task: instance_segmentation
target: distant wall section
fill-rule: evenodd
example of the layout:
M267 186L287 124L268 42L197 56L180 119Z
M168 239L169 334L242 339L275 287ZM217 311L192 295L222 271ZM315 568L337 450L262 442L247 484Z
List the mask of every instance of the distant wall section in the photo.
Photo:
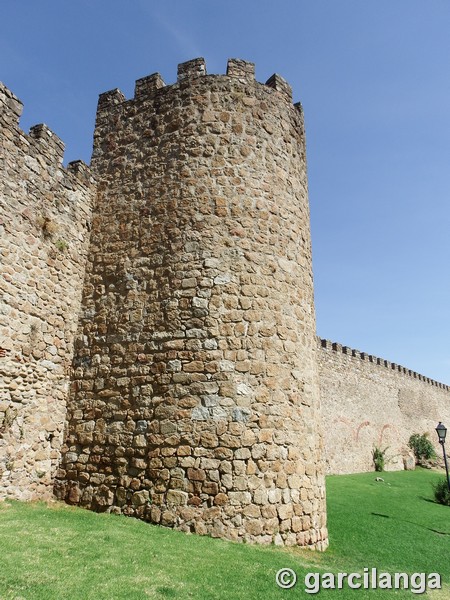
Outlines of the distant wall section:
M27 499L51 497L53 479L59 460L65 416L65 403L82 287L89 234L94 185L87 166L80 162L71 163L66 170L62 165L64 143L43 124L32 127L28 136L17 126L23 105L4 85L0 84L0 488L0 496Z
M387 449L386 456L387 460L386 469L391 470L403 469L403 456L408 449L407 444L411 434L429 432L431 441L435 443L437 438L434 430L438 422L450 423L450 388L402 366L327 340L319 340L318 362L319 367L327 473L352 473L374 470L372 452L375 447Z

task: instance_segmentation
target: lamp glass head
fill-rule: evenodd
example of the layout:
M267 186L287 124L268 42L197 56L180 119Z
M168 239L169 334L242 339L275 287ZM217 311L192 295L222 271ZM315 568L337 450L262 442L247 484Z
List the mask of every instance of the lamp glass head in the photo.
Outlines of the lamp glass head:
M444 443L446 438L447 430L447 429L443 423L439 422L439 423L436 428L436 431L438 435L439 441L440 443Z

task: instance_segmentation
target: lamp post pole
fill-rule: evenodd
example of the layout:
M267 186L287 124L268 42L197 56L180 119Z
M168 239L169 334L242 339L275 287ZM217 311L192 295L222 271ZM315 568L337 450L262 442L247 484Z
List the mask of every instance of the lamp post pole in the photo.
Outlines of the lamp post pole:
M444 460L446 472L447 484L450 493L450 482L448 465L447 458L445 450L445 442L447 430L443 423L439 422L438 426L436 427L436 431L438 435L439 442L442 446L443 450Z

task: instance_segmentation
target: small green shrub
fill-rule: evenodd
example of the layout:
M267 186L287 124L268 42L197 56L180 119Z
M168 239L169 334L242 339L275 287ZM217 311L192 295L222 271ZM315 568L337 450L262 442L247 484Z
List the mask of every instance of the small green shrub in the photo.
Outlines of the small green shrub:
M58 239L55 243L56 248L61 252L65 252L66 248L67 250L68 245L66 241L61 239Z
M428 433L421 434L423 435L415 434L411 435L409 439L408 445L413 451L417 462L420 462L422 460L428 460L436 458L436 453L433 446L431 442L428 438Z
M377 447L375 447L372 453L374 465L375 467L375 471L379 472L384 471L385 463L385 454L387 450L387 447L383 450Z
M436 502L450 507L450 492L448 487L448 483L446 477L439 480L434 486L434 495Z

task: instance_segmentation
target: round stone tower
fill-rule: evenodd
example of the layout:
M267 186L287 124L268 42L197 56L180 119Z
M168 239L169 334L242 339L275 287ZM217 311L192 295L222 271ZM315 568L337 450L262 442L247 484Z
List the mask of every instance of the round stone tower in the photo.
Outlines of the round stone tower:
M158 74L137 81L134 99L127 101L118 89L99 96L92 166L98 180L98 202L92 227L90 255L74 367L73 391L69 408L65 450L56 485L57 494L70 502L98 510L120 512L184 530L231 539L326 548L327 540L324 480L316 354L315 324L304 132L301 106L292 104L290 86L276 74L263 85L254 80L254 64L230 59L226 76L207 75L203 58L178 65L178 83L166 86Z

